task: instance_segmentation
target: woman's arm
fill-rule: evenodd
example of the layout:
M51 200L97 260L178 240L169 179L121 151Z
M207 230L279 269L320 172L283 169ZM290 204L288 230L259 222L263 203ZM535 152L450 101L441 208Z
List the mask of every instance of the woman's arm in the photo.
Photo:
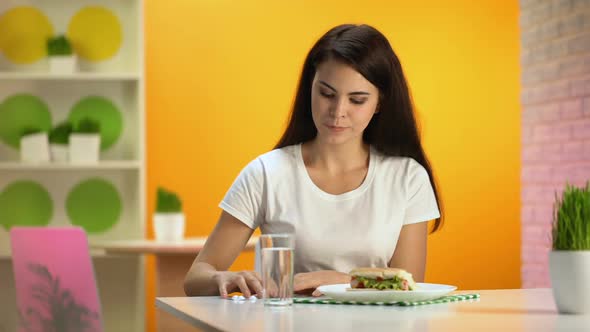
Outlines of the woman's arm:
M184 289L187 296L219 295L224 296L237 288L249 296L251 290L257 293L261 292L260 278L253 272L245 272L235 273L226 271L243 249L254 231L229 213L223 211L215 228L208 238L203 248L194 261L185 278Z
M418 282L424 282L427 248L428 224L427 222L421 222L403 226L401 230L395 251L389 263L389 267L401 268L406 270L412 274L415 281Z
M339 272L331 270L322 270L320 271L309 272L303 273L299 273L294 276L294 293L311 293L315 296L320 296L321 294L316 289L317 287L328 284L333 284L350 283L350 276L346 273Z

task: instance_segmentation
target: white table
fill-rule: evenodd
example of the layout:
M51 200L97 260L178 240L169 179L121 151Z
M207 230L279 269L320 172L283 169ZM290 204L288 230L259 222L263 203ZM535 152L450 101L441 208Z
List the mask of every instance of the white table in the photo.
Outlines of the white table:
M156 274L156 292L157 296L184 296L183 284L185 276L196 256L204 246L207 239L206 237L197 237L195 238L186 238L179 242L173 243L164 243L153 240L125 240L95 243L91 243L91 248L96 251L103 251L108 254L126 254L135 255L150 254L155 256ZM160 315L157 313L156 318L158 327L158 331L170 331L181 330L186 325L168 314ZM253 235L247 243L243 251L254 251L258 237Z
M431 332L444 331L590 331L590 315L558 315L554 304L551 289L514 289L503 290L460 291L455 293L478 293L482 296L477 300L410 307L309 304L295 304L289 308L272 308L263 306L262 301L238 303L216 297L182 297L156 298L157 307L205 331L303 331L307 332L320 331L427 331Z

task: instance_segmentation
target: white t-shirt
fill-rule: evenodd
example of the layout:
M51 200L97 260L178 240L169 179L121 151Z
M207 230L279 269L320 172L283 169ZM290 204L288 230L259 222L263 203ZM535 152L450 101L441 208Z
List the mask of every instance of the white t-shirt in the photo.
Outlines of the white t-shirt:
M334 270L346 273L357 267L386 267L394 252L402 226L439 218L439 211L427 171L412 158L386 156L371 148L367 176L359 187L351 191L337 195L326 193L316 186L310 178L303 161L300 144L271 151L260 156L248 164L241 172L228 191L220 204L221 208L254 230L259 226L263 234L268 233L295 232L295 273L322 270Z

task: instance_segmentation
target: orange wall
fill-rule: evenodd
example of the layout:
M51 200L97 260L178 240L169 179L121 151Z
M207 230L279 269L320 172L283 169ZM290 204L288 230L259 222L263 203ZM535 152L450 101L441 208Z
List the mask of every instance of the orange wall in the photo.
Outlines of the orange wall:
M454 284L463 289L520 287L519 171L520 167L520 139L518 2L490 0L421 1L414 3L405 0L325 1L204 0L162 1L150 0L146 5L148 196L149 215L153 211L155 187L161 184L178 191L184 200L189 236L206 235L212 230L220 212L217 205L234 178L246 163L273 146L284 126L304 57L314 41L331 26L347 22L367 22L387 35L404 65L422 125L425 144L440 183L447 220L443 231L430 237L427 276L428 281ZM253 268L250 254L238 260L234 268ZM147 229L151 237L151 219Z

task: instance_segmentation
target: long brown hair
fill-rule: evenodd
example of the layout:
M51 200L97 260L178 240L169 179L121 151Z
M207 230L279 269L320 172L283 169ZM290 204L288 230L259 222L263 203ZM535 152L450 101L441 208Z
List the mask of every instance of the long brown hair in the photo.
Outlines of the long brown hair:
M441 214L434 222L432 232L439 230L442 226L443 217L441 200L434 178L432 168L423 149L417 124L414 113L414 108L407 83L399 60L385 36L372 26L346 24L332 28L317 41L308 54L304 63L288 125L275 148L280 148L309 141L318 134L313 121L311 109L311 94L312 82L319 64L329 59L338 59L352 66L379 90L378 112L372 118L363 134L363 140L385 155L411 157L425 168L429 176Z

